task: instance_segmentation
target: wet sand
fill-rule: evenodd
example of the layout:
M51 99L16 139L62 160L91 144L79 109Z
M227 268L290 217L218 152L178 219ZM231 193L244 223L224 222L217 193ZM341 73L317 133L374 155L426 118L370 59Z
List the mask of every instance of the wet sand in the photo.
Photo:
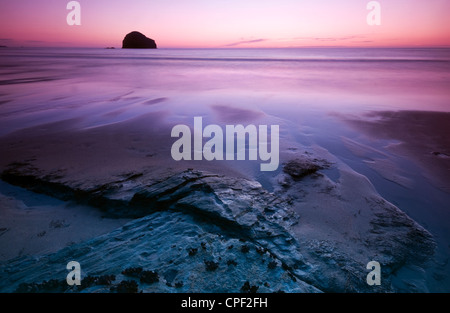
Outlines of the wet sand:
M379 139L395 140L399 142L388 146L387 149L397 154L404 156L413 161L421 168L423 174L432 184L448 193L450 192L450 136L450 113L446 112L405 111L385 112L372 112L365 115L358 119L348 118L343 118L347 123L370 137Z

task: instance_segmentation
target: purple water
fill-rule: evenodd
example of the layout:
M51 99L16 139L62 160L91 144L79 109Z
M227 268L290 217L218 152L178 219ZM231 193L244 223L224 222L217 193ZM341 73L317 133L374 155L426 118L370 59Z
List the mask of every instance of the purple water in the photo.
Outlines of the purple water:
M22 127L74 117L90 117L92 125L120 121L156 109L146 102L160 98L165 108L173 108L179 114L192 114L196 110L202 111L209 105L229 105L253 109L257 107L276 115L286 115L306 109L346 112L359 112L369 110L392 110L405 109L443 111L450 111L450 49L201 49L177 49L135 50L22 48L18 49L0 49L0 135Z

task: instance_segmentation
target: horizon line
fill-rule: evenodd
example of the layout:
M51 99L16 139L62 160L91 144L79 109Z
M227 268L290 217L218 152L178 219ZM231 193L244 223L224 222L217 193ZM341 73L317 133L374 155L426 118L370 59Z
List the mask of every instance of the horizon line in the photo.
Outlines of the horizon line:
M238 47L228 46L206 47L199 46L197 47L183 47L181 46L177 47L173 46L165 47L159 47L159 45L157 49L126 49L129 50L152 50L175 49L215 49L234 50L245 49L249 50L254 49L291 49L314 48L338 48L361 49L394 49L396 48L401 49L424 48L450 48L450 45L400 45L390 46L386 45L374 46L359 46L337 45L333 46L317 45L309 45L307 46L297 46L275 47ZM90 49L123 49L122 47L110 46L82 46L84 45L76 46L50 45L48 46L34 46L22 45L16 46L0 45L0 49L17 48L64 48L71 49L69 48Z

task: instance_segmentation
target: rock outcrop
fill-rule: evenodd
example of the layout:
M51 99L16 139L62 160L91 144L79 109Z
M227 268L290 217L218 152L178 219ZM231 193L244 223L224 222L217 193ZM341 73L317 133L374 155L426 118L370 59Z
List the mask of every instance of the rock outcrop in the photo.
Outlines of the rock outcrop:
M329 163L324 160L320 160L316 159L310 160L305 158L301 159L298 158L293 160L288 161L283 168L283 172L291 176L294 180L298 180L308 175L314 174L319 170L329 167Z
M287 169L284 174L294 181L277 194L266 191L258 182L190 169L161 177L149 171L130 173L117 180L73 182L63 175L39 170L29 163L14 163L0 177L9 183L65 200L81 202L94 206L113 216L137 218L124 226L109 233L62 249L53 254L20 257L0 264L0 292L45 292L257 292L389 292L394 290L389 277L405 264L425 261L434 251L434 242L430 234L398 209L375 195L360 200L368 207L358 212L359 205L347 212L341 210L349 207L347 187L330 181L321 173L305 176L301 182ZM329 221L344 217L346 221L336 224L337 231L350 234L352 238L343 237L346 250L325 233L310 235L300 215L309 216L313 210L330 210L329 206L319 209L319 202L310 200L320 194L325 196L324 201L334 203L333 209L340 213L329 214ZM365 264L373 255L384 265L383 285L375 290L366 284L365 278L367 274ZM83 265L83 271L89 279L84 278L81 287L71 287L64 284L67 260L75 260ZM306 166L308 162L295 160L289 163L295 171ZM299 198L306 192L312 194L303 201ZM330 234L335 227L327 223L326 229ZM349 174L344 171L341 178L345 180ZM316 166L325 166L317 161ZM347 214L352 218L350 225Z
M133 31L125 36L123 40L122 48L133 49L157 49L157 46L155 41L154 40L147 37L141 33L136 31Z
M1 177L31 189L32 185L44 187L38 192L49 193L63 199L84 200L116 216L123 214L136 217L143 216L110 233L79 244L68 247L47 256L18 258L0 267L0 278L7 280L0 283L0 291L62 292L82 290L67 287L61 290L63 283L50 281L55 277L64 277L65 267L60 266L69 256L84 265L84 272L92 276L117 275L115 280L106 285L90 284L82 291L87 292L115 290L130 277L128 267L141 267L148 271L160 274L161 279L157 281L137 281L139 290L147 292L202 292L206 290L218 292L239 292L243 282L247 281L261 292L283 291L288 292L319 292L320 290L309 283L309 265L304 263L295 239L290 232L290 227L298 222L298 216L288 209L287 204L262 188L257 182L190 170L156 181L147 174L135 175L126 179L82 190L68 184L63 185L49 177L43 177L30 167L16 166ZM15 269L23 266L28 269L14 273ZM32 172L23 176L25 167ZM37 270L42 266L46 267L44 271Z

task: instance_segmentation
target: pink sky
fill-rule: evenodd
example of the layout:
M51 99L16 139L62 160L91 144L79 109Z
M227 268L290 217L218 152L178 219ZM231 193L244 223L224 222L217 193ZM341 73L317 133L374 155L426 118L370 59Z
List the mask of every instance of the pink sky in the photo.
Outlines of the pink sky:
M381 7L381 26L369 26L366 22L368 0L153 0L79 0L81 7L81 26L69 26L66 22L68 0L0 0L0 45L15 46L62 46L103 47L110 46L121 47L121 41L128 32L137 30L154 39L160 48L185 47L291 47L314 46L450 46L450 0L379 0Z

